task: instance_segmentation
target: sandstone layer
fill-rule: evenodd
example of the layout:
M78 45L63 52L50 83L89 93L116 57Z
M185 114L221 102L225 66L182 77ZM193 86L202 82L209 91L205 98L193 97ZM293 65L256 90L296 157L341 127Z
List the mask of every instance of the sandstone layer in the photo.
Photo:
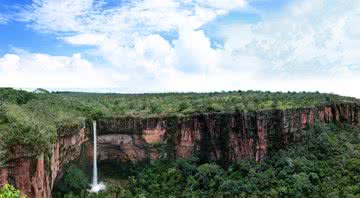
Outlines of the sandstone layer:
M204 161L216 161L225 164L246 158L255 159L258 163L264 160L269 149L278 149L283 148L292 143L301 141L303 130L308 127L313 127L316 121L325 123L334 122L341 122L353 125L359 125L360 115L360 108L357 104L349 103L334 105L326 105L315 108L307 108L283 110L269 110L245 113L246 112L197 114L187 117L137 118L128 117L124 118L102 119L98 121L98 160L116 160L124 162L130 161L134 162L158 159L165 156L173 159L197 157ZM93 152L87 152L91 155Z
M84 128L72 135L59 136L51 151L50 155L42 154L39 156L26 155L30 152L26 147L18 146L15 148L12 157L4 167L0 167L0 186L6 183L9 183L13 185L29 198L50 198L55 181L58 175L61 174L61 168L66 164L78 158L81 152L81 145L87 141L86 129Z

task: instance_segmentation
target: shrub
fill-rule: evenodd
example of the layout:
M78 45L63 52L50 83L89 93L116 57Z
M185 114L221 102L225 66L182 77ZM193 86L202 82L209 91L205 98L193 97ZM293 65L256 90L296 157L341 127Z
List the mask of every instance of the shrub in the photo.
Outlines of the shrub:
M65 194L72 193L75 195L80 195L84 190L88 189L89 186L88 179L80 169L76 166L72 164L69 164L64 170L64 174L62 178L58 183L56 186L57 191ZM68 196L74 196L70 194L69 194Z
M8 184L6 184L1 188L0 189L0 198L25 198L25 196L21 195L20 191L16 189L12 186Z

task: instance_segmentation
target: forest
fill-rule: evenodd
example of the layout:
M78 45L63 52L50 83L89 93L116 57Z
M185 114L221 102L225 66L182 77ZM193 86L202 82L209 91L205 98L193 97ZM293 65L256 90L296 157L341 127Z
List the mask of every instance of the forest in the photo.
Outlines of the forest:
M132 166L125 170L128 174L123 179L127 181L122 185L109 186L107 190L96 195L88 193L89 179L83 171L76 165L68 165L62 180L56 187L57 197L211 197L357 197L360 193L360 130L340 123L325 125L318 123L315 128L306 130L304 143L292 145L291 147L270 154L264 163L256 164L253 159L239 161L227 167L222 167L213 162L202 164L197 158L184 160L169 161L165 159L141 166ZM120 117L185 116L195 114L222 112L250 112L271 109L284 109L314 107L326 104L349 103L359 103L358 99L354 98L316 92L286 92L239 91L204 93L163 93L141 94L91 93L63 92L52 92L42 89L38 89L33 92L8 88L0 88L0 166L5 165L11 157L10 149L17 145L22 145L27 147L30 154L48 153L60 132L67 131L58 129L67 128L79 129L85 125L87 121L110 117ZM1 190L17 195L17 191L8 186L4 186Z

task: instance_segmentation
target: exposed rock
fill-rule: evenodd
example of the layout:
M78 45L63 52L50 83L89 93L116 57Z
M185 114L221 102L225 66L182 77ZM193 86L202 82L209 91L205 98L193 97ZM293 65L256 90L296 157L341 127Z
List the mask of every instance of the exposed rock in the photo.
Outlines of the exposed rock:
M49 178L45 176L44 159L44 155L42 155L37 159L36 163L36 167L35 174L31 179L32 179L32 186L34 197L39 198L46 197L50 197L51 195L51 189L49 185Z
M60 173L63 165L79 157L80 153L81 145L87 141L86 130L82 129L74 135L61 136L54 145L52 151L50 159L48 161L44 159L44 154L37 156L28 156L24 148L17 146L14 158L9 161L6 166L0 168L1 177L0 179L1 185L8 183L12 184L29 198L50 198L55 180Z
M175 142L175 156L178 158L189 158L195 154L195 152L201 151L200 150L200 145L196 144L200 141L200 130L199 121L197 117L193 117L195 118L185 118L181 121L180 126L179 128L174 130L176 131L174 140Z
M161 122L159 122L156 127L157 128L150 129L148 128L143 130L142 137L146 142L151 144L154 143L163 142L164 136L164 135L166 131L163 127Z
M258 163L264 160L269 149L277 149L286 147L289 144L302 141L303 135L303 130L308 127L313 127L316 121L328 123L331 122L345 122L355 125L359 125L360 112L358 104L349 103L334 105L326 105L315 108L309 108L282 110L270 110L246 113L241 112L233 113L222 113L200 114L187 117L180 117L146 118L142 119L138 118L120 118L99 120L98 127L99 160L140 161L156 159L164 154L173 158L189 158L195 156L199 157L202 161L219 161L223 163L228 163L246 158L255 159ZM155 147L165 143L166 149L161 151Z

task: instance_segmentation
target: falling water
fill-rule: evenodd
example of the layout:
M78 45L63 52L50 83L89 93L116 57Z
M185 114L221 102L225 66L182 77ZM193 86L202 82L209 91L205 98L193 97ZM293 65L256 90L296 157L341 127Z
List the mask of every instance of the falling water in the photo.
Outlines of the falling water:
M101 190L105 189L105 185L102 183L98 183L98 179L97 174L98 174L97 165L97 138L96 125L96 121L93 121L93 170L92 187L90 191L93 192L97 192Z
M97 173L97 138L96 125L96 121L93 121L93 174L92 185L94 186L98 184Z

